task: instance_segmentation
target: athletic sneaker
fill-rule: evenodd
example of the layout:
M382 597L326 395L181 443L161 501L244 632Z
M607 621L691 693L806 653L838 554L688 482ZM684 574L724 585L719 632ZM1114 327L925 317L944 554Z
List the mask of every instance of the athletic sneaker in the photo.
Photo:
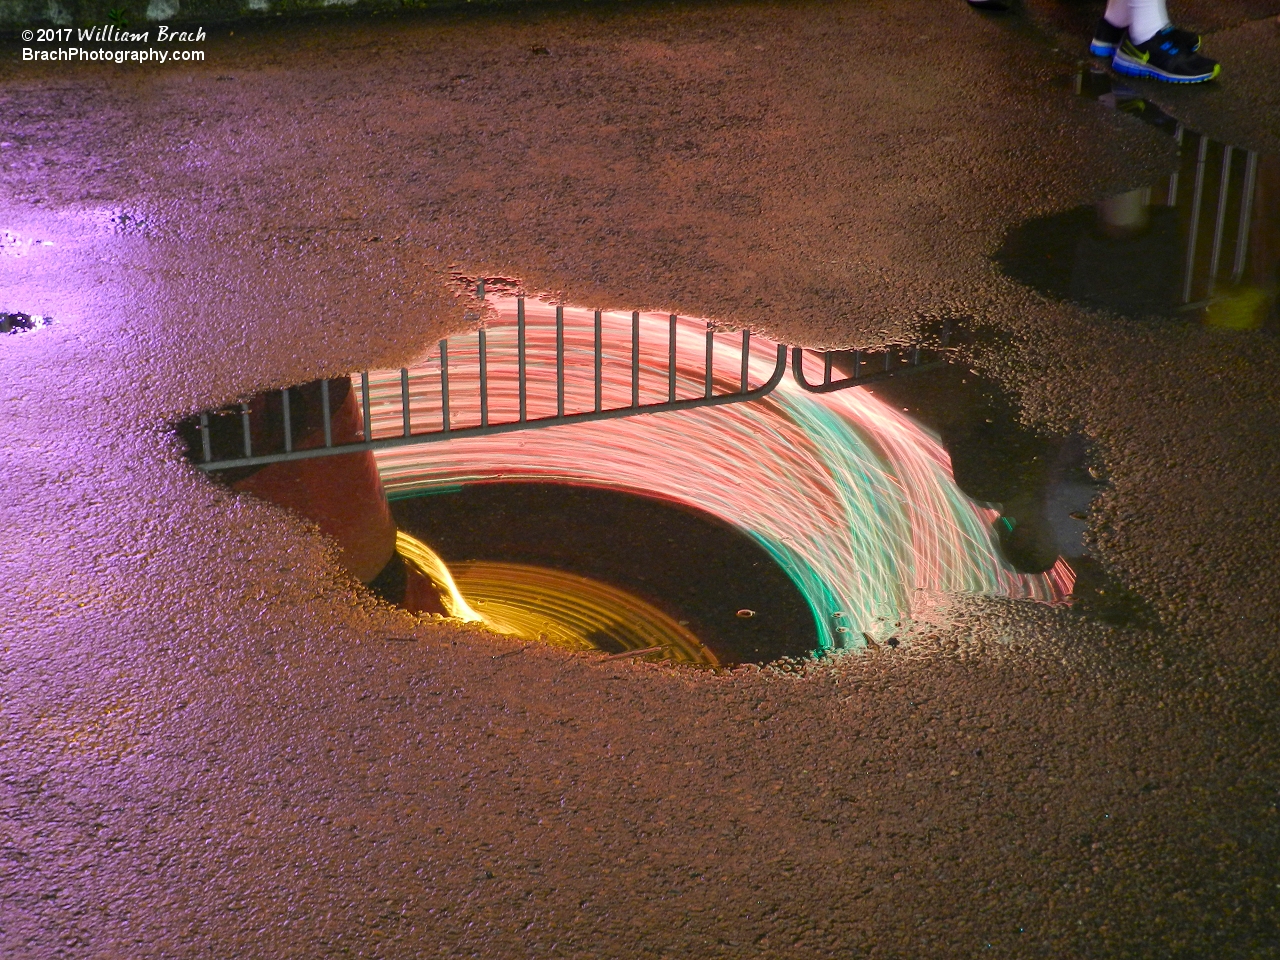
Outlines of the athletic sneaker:
M1090 47L1091 54L1102 57L1109 57L1114 55L1121 44L1127 32L1125 28L1112 25L1104 17L1099 19ZM1174 27L1173 32L1174 38L1178 45L1194 52L1199 50L1201 45L1201 37L1197 34Z
M1175 28L1167 27L1144 43L1136 44L1126 37L1113 58L1112 69L1127 76L1151 78L1170 82L1191 83L1208 81L1218 76L1221 67L1218 63L1193 51L1175 40Z

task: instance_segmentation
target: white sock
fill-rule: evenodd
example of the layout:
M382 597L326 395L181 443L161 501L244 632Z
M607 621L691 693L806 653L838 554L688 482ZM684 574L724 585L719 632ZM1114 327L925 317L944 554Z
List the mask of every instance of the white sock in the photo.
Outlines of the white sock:
M1132 18L1130 11L1130 0L1109 0L1103 18L1114 27L1126 28L1130 25Z
M1128 25L1129 39L1136 44L1145 42L1169 25L1170 21L1164 0L1129 0L1129 13L1130 21Z

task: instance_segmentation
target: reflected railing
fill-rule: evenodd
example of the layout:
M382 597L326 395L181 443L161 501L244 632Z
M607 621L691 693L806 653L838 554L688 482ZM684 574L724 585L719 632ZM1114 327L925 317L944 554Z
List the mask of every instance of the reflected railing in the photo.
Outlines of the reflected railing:
M1256 248L1275 245L1266 236L1274 233L1275 225L1266 223L1268 213L1259 202L1261 180L1275 181L1275 160L1248 149L1215 140L1189 128L1101 69L1083 66L1077 75L1076 92L1133 115L1171 135L1179 146L1179 166L1164 182L1099 203L1099 224L1109 235L1108 226L1125 227L1125 219L1141 213L1143 220L1136 226L1145 227L1146 208L1167 208L1177 211L1181 244L1180 283L1176 291L1176 312L1191 312L1211 306L1227 292L1260 280L1250 274L1266 274L1273 266L1274 252Z
M762 336L672 314L587 310L508 296L488 299L489 321L475 332L441 340L430 356L416 364L391 370L367 370L342 378L260 394L249 400L197 415L187 427L199 439L193 446L194 464L206 472L252 468L273 463L556 426L764 400L779 386L790 362L796 383L808 392L823 393L864 385L943 362L948 343L945 330L938 344L892 345L875 350L813 350L781 344ZM336 439L329 427L339 392L355 392L360 428L354 437ZM309 419L323 426L303 440L299 434L297 405L304 401L317 408ZM478 282L475 296L485 299L484 284Z

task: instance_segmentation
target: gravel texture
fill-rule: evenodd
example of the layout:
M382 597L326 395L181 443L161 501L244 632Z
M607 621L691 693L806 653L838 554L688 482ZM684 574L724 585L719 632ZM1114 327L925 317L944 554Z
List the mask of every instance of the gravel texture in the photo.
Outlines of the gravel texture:
M1023 16L983 17L959 2L578 6L483 15L289 25L213 37L201 67L37 70L10 59L0 66L0 230L0 312L52 315L53 324L0 341L0 469L7 481L0 555L0 952L4 957L316 956L1267 957L1280 955L1280 865L1275 553L1280 430L1274 337L1108 315L1048 301L999 275L988 259L1013 224L1150 181L1172 167L1170 142L1136 121L1070 95L1074 63ZM1113 485L1090 518L1099 555L1157 608L1161 630L1118 629L1031 604L943 597L899 647L795 671L745 669L718 677L574 656L429 623L372 602L308 525L282 510L212 485L183 464L166 421L264 388L409 358L434 338L474 322L447 282L452 270L512 276L590 306L667 309L740 322L806 345L872 345L940 316L969 317L988 333L976 361L1020 392L1030 418L1085 429L1104 449ZM1255 23L1222 35L1240 55L1275 42ZM1234 116L1254 132L1277 129L1274 98Z

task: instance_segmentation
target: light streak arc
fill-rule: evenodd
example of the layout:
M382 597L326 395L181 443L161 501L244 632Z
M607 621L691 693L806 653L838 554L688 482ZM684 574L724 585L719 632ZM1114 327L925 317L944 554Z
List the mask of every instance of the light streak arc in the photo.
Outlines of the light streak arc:
M750 534L778 562L804 595L818 624L819 652L860 647L912 612L916 592L990 595L1056 601L1069 596L1074 576L1062 561L1046 574L1019 574L1000 555L992 524L998 512L969 498L955 485L946 451L937 436L862 389L811 395L786 378L773 393L757 402L557 426L516 433L459 438L449 443L387 449L376 454L384 485L393 498L481 482L558 482L607 488L673 501L711 514ZM521 408L515 298L495 297L486 323L487 419L515 419ZM527 417L553 416L559 404L555 305L529 300L525 309ZM589 411L595 407L595 318L592 310L564 306L564 411ZM632 314L604 311L601 316L604 349L601 390L606 407L632 402ZM478 341L457 338L449 344L450 420L454 427L481 422ZM668 314L640 313L640 402L656 402L668 396ZM681 320L674 389L683 398L705 392L705 322ZM375 371L371 378L372 437L394 436L403 429L400 371ZM437 356L412 368L411 419L424 430L441 421ZM740 337L717 331L713 378L719 389L732 390L739 384L742 357ZM776 364L777 343L753 336L748 361L753 379L767 379ZM813 357L812 380L821 377L820 359Z

